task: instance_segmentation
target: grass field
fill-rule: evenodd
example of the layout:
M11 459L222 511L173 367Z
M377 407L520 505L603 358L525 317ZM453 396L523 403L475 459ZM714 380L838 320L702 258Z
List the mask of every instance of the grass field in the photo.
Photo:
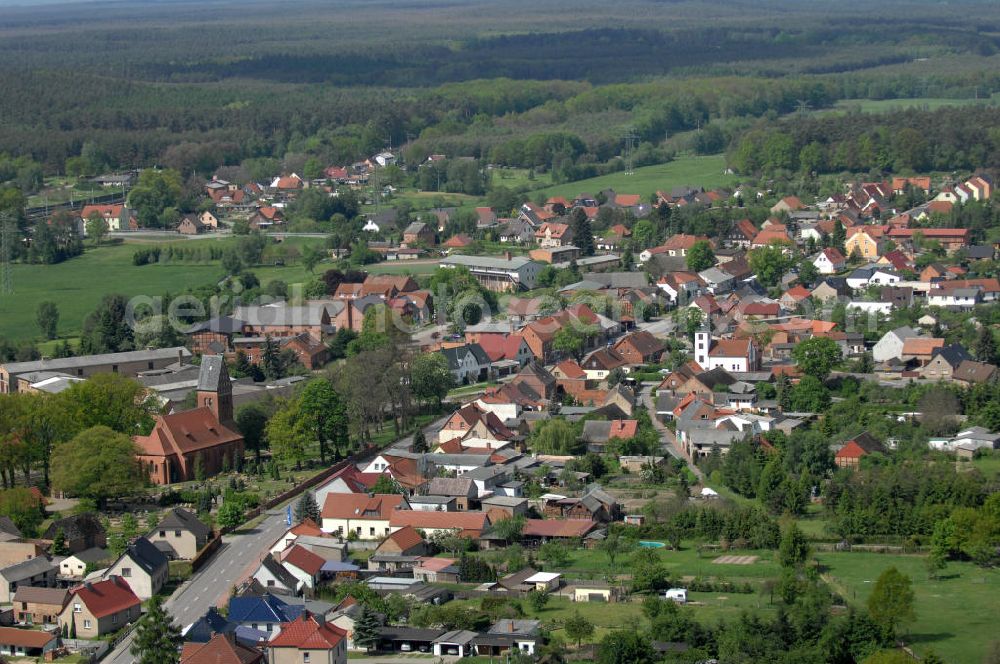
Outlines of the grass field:
M971 467L976 469L988 478L995 480L1000 477L1000 454L995 453L988 456L984 456L969 462L959 464L959 469L965 469Z
M50 300L57 304L60 314L58 330L60 336L74 336L79 333L84 319L96 306L104 295L115 293L131 297L139 295L158 296L212 283L223 276L219 262L158 264L137 267L132 264L132 254L145 244L125 244L88 249L83 255L56 265L13 264L14 295L0 297L0 336L14 340L34 339L38 336L35 314L38 302ZM282 267L256 267L252 270L264 285L275 278L291 283L305 282L309 275L302 266L292 264ZM300 238L285 240L293 244L322 241ZM316 268L317 273L322 272L323 265ZM224 244L233 240L220 239Z
M940 580L929 580L922 557L914 556L856 553L817 553L816 557L825 569L824 578L851 603L862 605L866 602L875 581L882 571L893 565L912 579L915 596L916 621L910 628L906 640L919 655L932 648L947 662L981 662L990 642L997 639L996 625L1000 622L1000 602L996 601L1000 588L1000 571L993 569L986 570L967 563L949 563Z
M572 197L582 192L595 194L604 189L611 188L620 193L640 194L644 200L648 200L649 196L659 190L668 190L676 186L686 185L699 186L709 189L733 184L736 180L735 176L725 174L726 164L724 155L710 156L680 156L672 162L638 168L630 175L620 172L603 176L545 188L541 191L550 196L560 196Z

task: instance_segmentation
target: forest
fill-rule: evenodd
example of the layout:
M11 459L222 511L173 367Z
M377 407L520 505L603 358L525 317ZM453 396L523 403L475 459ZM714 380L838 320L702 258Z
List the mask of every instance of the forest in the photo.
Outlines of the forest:
M999 8L984 2L976 11L944 15L931 3L909 0L868 3L750 3L752 11L730 12L728 3L627 1L610 7L597 2L533 4L517 0L490 4L466 1L438 5L402 0L368 3L351 0L334 8L308 1L280 11L263 2L252 2L253 11L235 11L226 3L117 3L114 12L91 11L91 4L0 9L0 84L6 92L0 105L0 180L30 193L44 174L94 174L109 170L165 164L186 176L254 159L273 158L283 170L299 169L310 156L326 165L349 163L387 147L400 148L410 164L436 152L555 172L561 182L590 176L615 166L627 129L635 133L637 163L662 163L678 152L718 153L728 149L741 172L909 166L963 168L981 155L961 149L880 159L839 159L835 137L873 120L867 117L793 118L789 127L775 123L795 110L827 108L838 100L925 97L968 99L1000 92ZM760 163L741 160L741 147L766 143L769 134L791 130L794 144ZM957 131L959 143L981 138ZM861 132L876 135L881 127L864 126ZM892 15L892 31L880 22ZM20 159L13 171L2 166Z

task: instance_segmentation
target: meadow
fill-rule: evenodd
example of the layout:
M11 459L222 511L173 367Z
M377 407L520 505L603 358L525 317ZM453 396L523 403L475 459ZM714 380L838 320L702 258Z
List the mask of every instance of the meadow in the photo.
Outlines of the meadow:
M815 555L823 571L823 578L851 604L863 607L877 578L885 569L894 566L912 579L915 596L916 621L908 629L904 639L918 655L924 655L931 648L947 662L981 662L991 641L997 640L996 626L1000 621L1000 602L996 601L1000 587L1000 570L980 568L970 563L950 562L937 580L929 579L922 556L857 553L820 552Z
M14 295L0 297L0 336L12 340L36 339L39 334L34 318L38 302L49 300L57 304L60 314L58 332L61 337L73 337L80 332L83 321L106 294L160 296L214 283L224 276L219 262L181 262L133 266L132 253L153 243L126 243L87 249L83 255L55 265L43 265L16 263L12 267ZM290 284L306 282L310 276L303 266L289 263L284 266L258 266L250 269L264 285L278 278ZM290 238L285 242L297 245L322 242L318 239ZM219 238L199 241L233 243L231 238ZM316 268L317 273L322 272L322 265Z
M732 185L737 181L735 176L726 174L726 160L724 155L696 156L687 155L678 157L671 162L637 168L632 175L619 172L597 177L549 187L540 190L548 196L563 196L570 199L580 193L595 193L610 188L619 193L640 194L647 203L650 196L658 190L668 191L673 187L686 185L703 187L707 190Z

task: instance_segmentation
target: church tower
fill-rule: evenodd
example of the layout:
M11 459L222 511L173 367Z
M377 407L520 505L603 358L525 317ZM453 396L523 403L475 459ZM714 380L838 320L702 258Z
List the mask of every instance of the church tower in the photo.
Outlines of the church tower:
M220 423L230 427L233 423L233 409L232 386L231 381L224 358L217 355L203 355L197 388L197 406L209 408L213 412Z

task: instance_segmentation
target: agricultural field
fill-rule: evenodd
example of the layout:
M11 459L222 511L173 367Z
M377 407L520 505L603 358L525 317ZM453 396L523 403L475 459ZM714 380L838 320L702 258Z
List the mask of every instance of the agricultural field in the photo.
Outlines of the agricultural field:
M726 161L724 155L711 155L709 156L680 156L668 163L636 168L633 175L627 175L622 172L545 188L540 190L548 196L561 196L572 197L582 192L595 194L600 191L611 188L620 193L638 193L646 200L658 190L668 190L674 187L683 185L700 186L708 189L731 185L736 181L736 177L725 173Z
M997 594L1000 590L1000 570L980 568L970 563L950 563L937 580L929 579L922 556L863 553L820 553L815 554L823 570L823 578L851 604L863 607L876 579L885 569L894 566L912 579L915 596L916 622L910 627L904 639L920 656L932 648L947 662L980 662L992 640L996 640L996 626L1000 620L1000 605L997 601Z
M41 265L17 263L12 266L14 296L0 296L0 336L12 340L34 339L39 335L34 316L37 304L45 299L55 302L60 311L59 336L72 337L79 333L84 319L97 305L105 294L160 296L213 283L222 277L222 269L218 262L195 263L187 262L133 266L132 255L138 249L149 247L151 243L126 243L89 249L82 255L56 265ZM278 278L291 284L307 281L309 274L297 263L279 267L256 267L251 269L264 284ZM307 238L289 238L288 246L323 240ZM233 238L220 238L212 241L232 244ZM316 268L318 274L323 268L322 264Z

